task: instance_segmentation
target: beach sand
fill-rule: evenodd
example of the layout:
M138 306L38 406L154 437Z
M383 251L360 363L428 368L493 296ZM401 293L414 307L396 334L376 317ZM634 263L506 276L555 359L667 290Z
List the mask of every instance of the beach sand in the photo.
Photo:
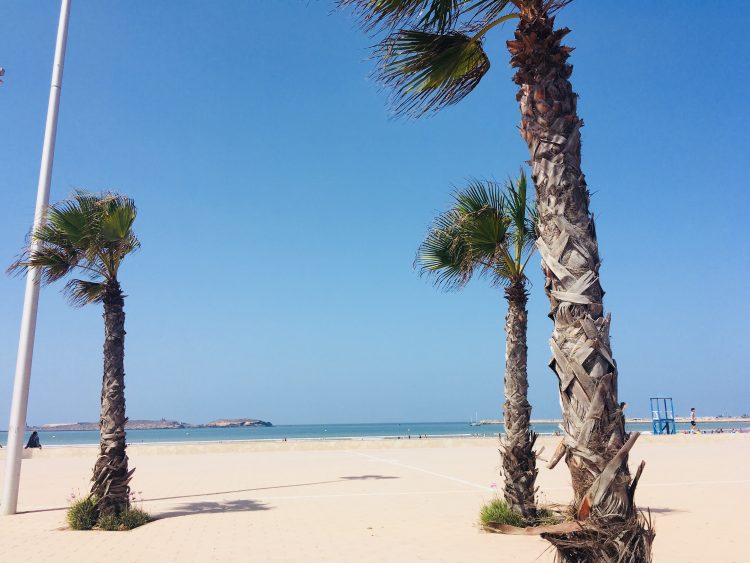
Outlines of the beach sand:
M501 489L496 437L417 440L296 441L267 443L135 445L128 448L132 466L137 467L133 484L143 507L159 519L132 532L76 532L65 529L64 512L70 491L86 493L96 447L49 448L28 453L23 465L18 515L0 517L0 560L11 562L201 562L205 561L376 562L552 562L547 542L539 538L506 536L481 532L475 521L481 505L494 497L493 482ZM641 436L631 455L631 467L644 458L647 464L636 498L640 507L650 507L656 529L655 562L705 563L750 561L745 513L750 502L750 435ZM538 481L541 495L552 503L570 500L569 474L563 462L551 471L541 467ZM546 447L543 458L552 453L559 438L543 437L537 442ZM0 479L4 470L4 458L0 464Z

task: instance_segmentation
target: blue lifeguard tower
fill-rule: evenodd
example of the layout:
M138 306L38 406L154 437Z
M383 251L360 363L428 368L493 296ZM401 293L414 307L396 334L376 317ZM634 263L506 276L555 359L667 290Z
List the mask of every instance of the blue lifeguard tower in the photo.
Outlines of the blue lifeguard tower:
M658 397L650 398L652 418L652 426L653 434L676 434L676 429L673 404L672 398Z

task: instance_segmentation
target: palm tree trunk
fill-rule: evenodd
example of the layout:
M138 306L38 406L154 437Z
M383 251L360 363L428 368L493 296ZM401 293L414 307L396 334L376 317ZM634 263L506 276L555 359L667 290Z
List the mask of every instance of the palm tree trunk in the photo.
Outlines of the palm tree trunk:
M97 507L100 514L118 514L129 506L129 482L134 470L128 470L128 458L126 452L125 411L124 356L125 320L123 295L118 280L112 280L106 284L103 302L104 306L105 341L104 346L104 367L101 398L100 429L100 453L94 468L91 492L98 497Z
M514 80L520 87L517 97L521 111L521 135L529 146L533 178L536 186L540 233L537 243L546 279L545 288L550 301L554 329L550 343L553 355L550 365L557 375L563 414L564 439L556 459L564 455L571 474L578 520L590 519L589 526L601 525L608 541L592 542L591 551L565 550L566 546L581 547L580 534L570 545L556 541L562 561L649 561L653 533L641 526L632 500L642 465L633 481L628 470L628 453L638 435L625 434L623 408L617 397L617 368L611 352L609 337L610 317L603 314L603 291L599 278L600 261L594 222L589 210L589 193L580 167L581 157L580 121L576 108L576 97L569 80L573 67L566 62L572 49L560 44L569 29L555 29L547 0L524 0L514 40L507 42L512 64L517 70ZM623 533L615 534L621 523L626 528ZM633 556L623 557L629 549Z
M536 516L535 503L536 456L533 448L536 436L529 428L531 408L527 396L528 390L527 367L527 316L526 305L528 297L523 283L510 285L505 291L508 307L506 318L506 362L504 386L505 397L504 410L505 436L501 444L505 500L515 511L521 514L527 519L532 519Z

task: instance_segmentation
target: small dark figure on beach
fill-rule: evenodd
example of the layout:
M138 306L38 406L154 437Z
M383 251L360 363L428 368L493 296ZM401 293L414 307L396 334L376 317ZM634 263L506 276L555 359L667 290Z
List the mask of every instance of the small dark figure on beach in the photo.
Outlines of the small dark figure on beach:
M700 432L697 427L696 412L696 410L693 406L691 409L690 415L691 433L700 433Z
M33 431L25 447L25 449L33 448L37 448L42 449L42 448L37 431Z

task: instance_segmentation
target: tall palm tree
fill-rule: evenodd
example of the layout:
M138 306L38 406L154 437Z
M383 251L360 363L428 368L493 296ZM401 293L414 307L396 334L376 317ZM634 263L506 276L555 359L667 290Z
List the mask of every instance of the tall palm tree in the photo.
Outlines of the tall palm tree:
M446 289L458 289L467 284L474 274L488 278L493 285L504 287L508 308L506 316L506 363L504 383L505 400L504 405L505 436L501 445L505 500L512 509L530 521L536 516L535 503L536 456L533 448L536 436L529 427L531 408L528 402L527 355L527 279L524 268L533 252L535 235L534 210L527 205L527 182L523 171L516 185L509 181L505 190L495 182L472 182L463 190L456 193L452 208L436 218L426 238L419 248L417 259L421 272L431 276L435 284Z
M126 451L124 376L124 296L118 278L118 272L124 258L139 248L140 244L131 228L136 217L136 208L132 199L113 193L94 194L78 191L70 198L49 207L47 222L31 233L30 242L17 261L10 266L9 271L24 272L31 267L40 268L42 284L51 284L75 272L85 275L88 279L70 279L63 288L73 306L82 306L91 303L102 303L104 311L104 365L101 398L100 425L100 449L93 473L91 493L97 497L97 512L102 515L118 514L129 507L129 483L135 469L129 469Z
M517 20L514 38L506 42L514 68L521 113L521 135L528 145L538 205L540 235L537 239L554 323L551 366L557 376L563 415L564 438L550 464L564 456L571 473L577 519L587 522L587 529L604 531L587 556L566 549L566 544L553 537L562 560L640 561L649 559L653 533L641 523L632 498L644 463L632 479L628 467L628 454L639 434L625 434L623 404L617 400L617 369L609 342L610 316L604 314L602 289L599 278L600 261L594 221L589 209L589 194L581 167L581 119L577 116L576 97L570 82L573 67L567 62L572 48L560 44L569 29L555 29L555 14L572 0L340 0L341 5L353 7L364 29L387 34L374 51L380 62L375 75L392 90L392 106L397 114L419 116L458 102L475 88L490 68L490 59L483 47L485 35L505 22Z

